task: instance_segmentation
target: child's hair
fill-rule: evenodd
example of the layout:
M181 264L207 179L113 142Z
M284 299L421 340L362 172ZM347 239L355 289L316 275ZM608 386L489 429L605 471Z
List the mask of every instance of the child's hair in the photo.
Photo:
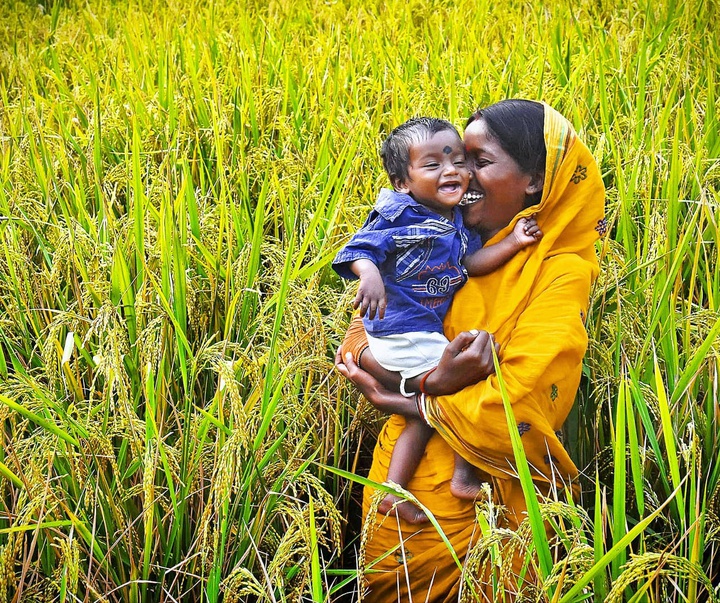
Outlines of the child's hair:
M436 133L448 130L453 132L460 138L456 128L448 121L443 119L427 117L417 117L409 120L392 130L382 145L380 153L384 168L394 187L397 182L405 181L408 175L410 145L432 138Z

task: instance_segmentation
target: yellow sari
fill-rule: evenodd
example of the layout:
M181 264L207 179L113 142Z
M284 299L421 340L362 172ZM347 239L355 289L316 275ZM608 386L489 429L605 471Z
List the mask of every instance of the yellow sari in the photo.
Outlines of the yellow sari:
M497 242L510 232L519 218L534 214L544 235L540 242L521 251L502 268L486 276L472 278L456 295L445 321L445 334L452 340L461 330L482 329L492 333L500 344L501 371L536 485L545 493L554 484L571 484L578 471L557 436L572 406L579 382L587 340L584 324L591 284L599 271L593 243L605 232L604 189L595 160L564 117L546 105L544 124L547 159L542 202L521 212L487 244ZM492 376L453 395L426 399L426 415L436 431L408 488L435 515L461 562L479 533L473 504L453 497L448 489L453 470L453 449L478 468L482 478L491 484L494 501L506 508L503 527L515 530L526 512L523 494L513 468L514 458L497 377ZM410 601L423 602L457 601L461 571L433 526L410 526L394 518L377 515L366 520L373 533L363 549L364 560L372 571L366 573L365 602ZM385 481L393 446L405 423L402 417L392 415L380 433L369 478L378 482ZM370 509L372 489L365 489L364 512ZM515 559L513 566L521 567L522 559ZM489 584L485 594L492 600Z

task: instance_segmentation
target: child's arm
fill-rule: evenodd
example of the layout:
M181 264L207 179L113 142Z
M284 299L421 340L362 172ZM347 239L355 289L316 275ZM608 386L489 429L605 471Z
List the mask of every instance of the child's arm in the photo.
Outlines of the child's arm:
M367 311L369 319L374 319L376 311L379 319L384 318L386 306L386 297L384 284L378 267L369 259L357 259L349 265L349 269L360 279L360 284L353 305L354 309L360 308L360 315L364 317Z
M463 259L463 263L470 276L479 276L487 274L497 269L506 263L520 250L539 241L543 235L534 217L519 219L512 232L498 243L484 247Z

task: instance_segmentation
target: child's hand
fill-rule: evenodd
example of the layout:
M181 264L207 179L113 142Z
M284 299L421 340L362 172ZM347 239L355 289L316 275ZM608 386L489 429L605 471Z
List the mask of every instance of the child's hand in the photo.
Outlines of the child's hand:
M360 316L364 317L367 312L369 319L374 319L377 312L378 319L383 319L387 303L384 284L381 275L376 269L360 276L360 284L353 305L355 309L360 308Z
M521 218L516 224L512 233L518 246L522 248L526 247L535 243L541 239L543 234L538 225L534 215L528 218Z

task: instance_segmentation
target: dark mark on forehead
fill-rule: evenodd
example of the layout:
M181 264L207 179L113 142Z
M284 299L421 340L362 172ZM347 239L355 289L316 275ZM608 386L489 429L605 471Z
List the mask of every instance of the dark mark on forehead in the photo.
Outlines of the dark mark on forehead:
M445 154L449 154L452 152L452 148L449 146L445 146L443 150L443 151Z

